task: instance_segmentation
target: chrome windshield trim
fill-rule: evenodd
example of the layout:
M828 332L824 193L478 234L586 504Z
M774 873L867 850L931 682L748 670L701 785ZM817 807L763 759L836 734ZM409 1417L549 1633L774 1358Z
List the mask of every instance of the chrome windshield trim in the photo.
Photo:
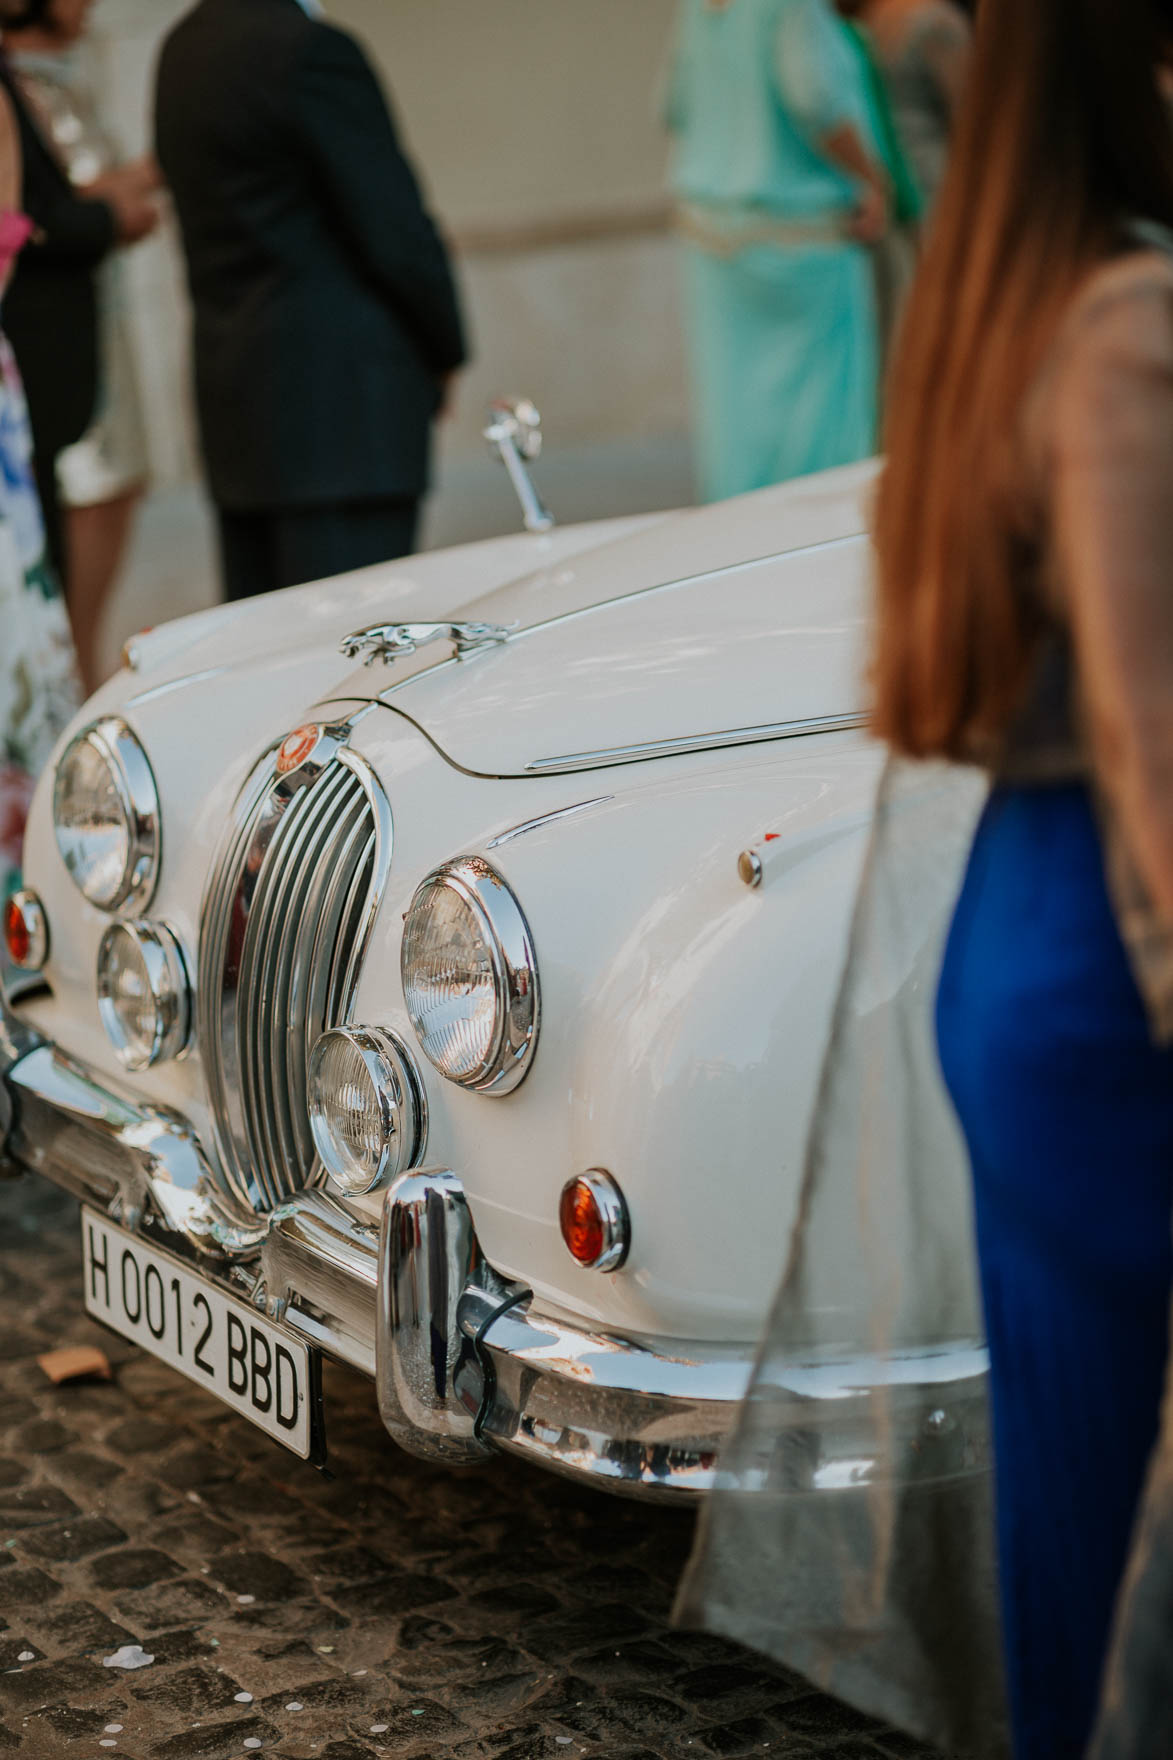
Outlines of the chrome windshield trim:
M612 801L615 797L611 795L605 795L546 813L516 825L496 836L485 846L486 850L493 850L515 839L552 822L582 813L593 807Z
M537 759L526 765L526 774L584 770L762 742L854 730L867 726L866 713L858 712L754 726Z

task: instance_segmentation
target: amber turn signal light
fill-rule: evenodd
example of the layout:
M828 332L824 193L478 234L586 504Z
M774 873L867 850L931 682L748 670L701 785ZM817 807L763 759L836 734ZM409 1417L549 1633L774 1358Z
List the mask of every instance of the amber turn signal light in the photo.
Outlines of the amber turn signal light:
M559 1217L562 1236L573 1258L584 1268L609 1272L617 1270L626 1260L630 1243L630 1225L626 1204L618 1185L609 1174L601 1170L591 1170L565 1184L561 1195Z
M48 954L48 925L42 905L36 894L28 890L19 890L7 901L4 914L5 942L9 961L20 970L39 971L45 964Z

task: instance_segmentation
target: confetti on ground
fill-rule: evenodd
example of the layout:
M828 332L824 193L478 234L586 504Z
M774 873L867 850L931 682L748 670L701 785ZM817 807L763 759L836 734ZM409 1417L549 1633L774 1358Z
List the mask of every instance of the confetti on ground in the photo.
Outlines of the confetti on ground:
M142 1668L153 1663L155 1659L153 1655L145 1652L140 1645L124 1645L111 1655L103 1659L103 1667L130 1670Z
M243 1704L248 1704L253 1702L253 1695L245 1690L234 1695L235 1702Z
M370 1726L370 1734L380 1734L384 1733L389 1729L389 1725L385 1723L381 1723Z
M122 1723L113 1722L106 1724L104 1733L114 1735L122 1732L123 1728Z
M250 1605L255 1603L256 1597L251 1594L239 1594L236 1598L238 1605Z
M36 1660L35 1652L30 1650L26 1650L19 1653L17 1660L22 1663Z
M60 1348L37 1357L38 1365L49 1379L56 1384L92 1378L108 1381L112 1380L112 1370L108 1359L104 1353L95 1347L83 1346Z
M286 1704L285 1709L291 1712L298 1712L302 1710L303 1706L302 1702L296 1701L291 1701Z

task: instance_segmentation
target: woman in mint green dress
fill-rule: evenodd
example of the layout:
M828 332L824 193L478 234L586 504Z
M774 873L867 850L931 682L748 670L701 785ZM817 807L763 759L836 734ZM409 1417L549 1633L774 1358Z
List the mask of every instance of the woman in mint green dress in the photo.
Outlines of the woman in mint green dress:
M875 149L866 78L829 0L683 0L668 95L667 122L676 139L671 176L686 253L686 300L701 494L710 501L866 457L876 448L879 352L874 277L868 246L882 236L886 221L888 180Z

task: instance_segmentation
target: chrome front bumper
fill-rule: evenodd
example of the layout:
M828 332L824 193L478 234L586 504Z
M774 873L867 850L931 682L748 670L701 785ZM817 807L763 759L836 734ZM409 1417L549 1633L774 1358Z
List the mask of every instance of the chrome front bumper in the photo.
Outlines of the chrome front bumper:
M539 1310L527 1288L501 1279L482 1257L461 1181L446 1169L421 1169L402 1177L386 1193L380 1230L363 1225L324 1192L307 1191L261 1219L231 1209L190 1126L176 1114L128 1103L26 1027L4 999L0 1007L0 1162L45 1176L125 1226L192 1260L202 1276L255 1304L331 1357L375 1379L382 1418L395 1440L415 1454L461 1464L502 1449L612 1492L673 1501L705 1492L713 1480L717 1452L749 1380L750 1350L711 1346L667 1356L632 1340L592 1332Z

